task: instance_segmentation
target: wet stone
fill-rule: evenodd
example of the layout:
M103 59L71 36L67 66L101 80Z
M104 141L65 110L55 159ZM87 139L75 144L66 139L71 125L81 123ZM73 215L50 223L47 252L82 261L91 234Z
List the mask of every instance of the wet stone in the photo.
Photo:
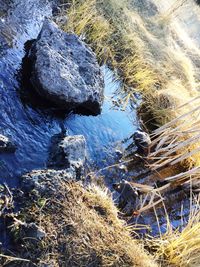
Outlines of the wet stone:
M76 180L76 173L72 170L59 170L47 169L45 170L33 170L33 171L22 176L21 181L21 185L24 192L29 192L33 190L37 192L40 195L49 195L47 196L54 194L59 188L62 181L65 181Z
M11 153L15 152L16 148L15 144L7 137L3 135L0 135L0 153L6 153L4 152Z
M139 195L137 189L133 187L130 183L124 180L123 180L119 183L114 183L113 185L113 189L119 193L119 200L118 205L119 209L123 211L126 215L131 215L137 208L139 199Z
M48 162L48 167L53 168L58 168L69 169L73 170L76 174L76 180L80 179L83 174L84 170L84 166L86 158L86 141L84 137L85 136L80 135L70 136L62 136L62 134L59 134L54 136L52 142L52 146Z
M96 115L100 113L103 100L104 82L100 67L97 62L96 57L92 50L74 34L65 33L64 31L60 30L54 22L47 19L44 22L42 29L37 39L33 44L28 54L28 57L32 66L31 76L30 80L34 88L40 96L48 100L57 108L69 111L76 110L80 113L86 114Z

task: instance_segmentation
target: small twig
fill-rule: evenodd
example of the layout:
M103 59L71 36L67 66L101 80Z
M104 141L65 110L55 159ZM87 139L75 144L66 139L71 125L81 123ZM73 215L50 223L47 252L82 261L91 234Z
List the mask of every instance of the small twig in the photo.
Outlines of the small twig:
M6 255L0 254L0 257L9 259L9 260L13 261L17 261L30 262L30 260L16 257L14 257Z

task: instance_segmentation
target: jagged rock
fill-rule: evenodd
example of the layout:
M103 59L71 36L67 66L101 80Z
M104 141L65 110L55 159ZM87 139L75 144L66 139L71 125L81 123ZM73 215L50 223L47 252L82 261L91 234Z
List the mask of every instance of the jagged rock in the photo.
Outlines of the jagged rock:
M58 168L70 168L74 169L78 174L78 171L81 175L83 169L86 157L86 141L84 137L85 136L80 135L72 136L66 136L62 138L62 135L58 134L58 135L54 136L52 142L52 149L50 153L48 164L49 167Z
M104 84L103 77L95 56L91 49L85 44L74 34L66 33L59 29L55 23L47 19L46 18L41 31L37 39L33 44L28 54L32 67L31 75L30 79L33 86L38 93L43 97L47 99L59 109L83 111L95 115L99 114L103 100L103 92Z
M46 170L35 170L22 176L21 181L22 188L25 192L34 190L40 194L38 195L51 195L51 194L56 192L60 186L61 182L64 181L76 180L76 173L72 170L56 170L48 169Z
M0 153L2 153L6 152L11 153L15 152L16 148L15 144L13 143L12 142L9 138L3 135L0 135Z
M56 191L59 187L62 181L80 180L82 176L84 169L84 165L86 157L86 142L84 136L79 135L75 136L67 136L60 140L63 134L63 133L57 135L55 139L58 138L59 142L57 143L55 142L49 158L49 167L53 168L55 169L35 170L22 176L22 187L24 191L28 191L35 190L41 195L46 194L50 194ZM61 167L63 169L57 169Z

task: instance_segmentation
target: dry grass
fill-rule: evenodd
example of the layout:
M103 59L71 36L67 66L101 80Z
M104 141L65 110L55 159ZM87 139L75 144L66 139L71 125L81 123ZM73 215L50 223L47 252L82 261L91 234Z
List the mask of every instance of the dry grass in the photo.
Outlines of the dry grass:
M155 249L155 254L157 258L161 263L162 266L190 267L196 267L200 266L200 208L199 199L196 199L192 207L189 221L183 228L175 229L172 228L168 218L168 223L167 232L163 235L158 238L151 239L148 245L151 249Z
M132 266L151 267L158 266L154 261L152 257L145 252L143 247L137 242L132 239L130 229L125 226L123 221L117 218L117 210L112 201L110 196L104 191L97 187L92 186L85 190L79 183L64 183L60 180L61 184L54 196L43 196L39 200L35 198L34 192L30 193L29 197L32 203L27 204L23 212L24 216L23 220L36 222L46 233L45 238L41 241L36 243L32 240L26 237L17 241L18 245L13 252L16 257L30 260L30 263L20 261L19 265L16 262L8 266L44 266L43 264L51 264L55 267L60 266L68 266L72 267L79 266Z
M171 174L166 180L170 182L177 182L177 184L184 184L191 180L191 185L196 184L196 188L199 183L200 171L199 167L200 165L200 155L199 142L200 138L199 129L200 125L199 114L200 105L195 103L199 101L199 97L197 97L176 109L186 109L189 105L189 111L183 114L159 128L155 130L152 134L153 141L152 146L154 146L154 149L149 156L150 165L149 165L152 170L157 170L162 169L168 167L173 167L178 165L185 166L179 174Z
M199 59L200 51L193 40L188 33L190 29L188 25L184 24L184 19L188 17L188 10L195 13L197 26L200 28L199 9L193 2L184 0L175 1L171 0L167 3L155 0L150 0L143 2L135 0L134 1L126 0L121 1L113 0L107 0L103 1L97 0L71 0L68 12L68 23L65 28L66 31L73 31L83 38L86 42L90 44L96 53L100 62L108 64L116 73L122 81L121 93L126 104L129 101L135 101L134 93L139 92L144 99L139 112L143 119L150 130L157 128L182 115L191 111L191 106L185 106L179 110L177 107L189 101L198 95L199 82L197 78L199 71ZM199 166L199 152L197 155L189 158L190 164ZM193 133L183 137L181 141L193 137ZM199 143L195 143L188 150L195 150ZM194 116L188 116L189 120L194 123L196 119ZM196 106L200 105L200 100L192 104Z
M127 0L122 1L110 0L101 1L97 0L73 0L68 11L69 21L65 31L74 31L88 42L96 52L100 63L107 63L122 81L122 88L121 93L125 100L135 101L133 93L138 92L143 96L143 102L139 110L140 115L150 130L154 130L152 134L155 150L150 156L151 168L155 170L181 164L186 171L182 173L168 177L169 181L179 181L184 182L188 180L192 181L199 178L200 155L199 116L200 99L198 98L200 65L199 59L200 50L194 39L198 37L200 26L200 16L199 8L191 1L179 0L162 1L156 0L143 1L135 0L131 1ZM178 266L199 266L199 227L199 211L191 216L197 220L191 219L182 232L170 230L161 238L153 242L163 266L173 265ZM194 33L194 24L189 25L190 13L194 16L196 31L196 35L191 36L190 30Z

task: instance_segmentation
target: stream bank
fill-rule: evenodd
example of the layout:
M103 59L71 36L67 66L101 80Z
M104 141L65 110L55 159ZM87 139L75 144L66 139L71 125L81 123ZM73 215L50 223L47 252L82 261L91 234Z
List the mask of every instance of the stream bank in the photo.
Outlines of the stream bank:
M5 135L12 139L17 146L17 151L13 154L0 154L1 165L0 167L1 183L5 182L11 187L18 187L20 181L20 177L35 170L35 172L46 169L48 165L50 149L53 137L60 134L65 129L67 135L82 135L85 137L88 149L87 162L89 172L95 173L107 166L118 163L117 168L109 168L99 174L106 176L102 183L112 190L112 183L121 180L122 178L131 179L134 174L135 170L130 170L120 160L127 145L123 141L131 136L138 126L138 122L135 111L128 105L125 111L116 106L116 103L120 101L120 95L116 95L116 90L120 88L120 82L115 82L115 77L112 72L106 65L102 67L105 85L105 98L101 114L95 117L71 113L57 112L51 107L44 105L38 105L38 98L36 94L31 100L26 98L27 94L23 95L24 91L30 91L29 85L22 91L20 80L21 76L20 71L22 59L25 55L24 44L28 41L37 37L43 24L45 16L52 17L52 4L45 0L41 5L41 1L27 1L25 8L23 2L18 0L12 2L10 8L2 19L4 32L3 36L6 42L5 49L2 49L2 55L0 64L2 81L1 86L2 101L0 105L1 111L0 116L0 131ZM156 224L155 215L149 216L142 216L142 222L150 224L154 230L153 234L159 233ZM146 183L146 177L144 176L138 181ZM55 173L49 174L50 180L55 177ZM179 216L175 223L179 224L182 216ZM166 225L166 220L163 218L163 231ZM177 211L177 206L171 208ZM99 178L97 174L93 179ZM7 29L5 25L9 25L9 29ZM162 211L159 217L163 217Z

